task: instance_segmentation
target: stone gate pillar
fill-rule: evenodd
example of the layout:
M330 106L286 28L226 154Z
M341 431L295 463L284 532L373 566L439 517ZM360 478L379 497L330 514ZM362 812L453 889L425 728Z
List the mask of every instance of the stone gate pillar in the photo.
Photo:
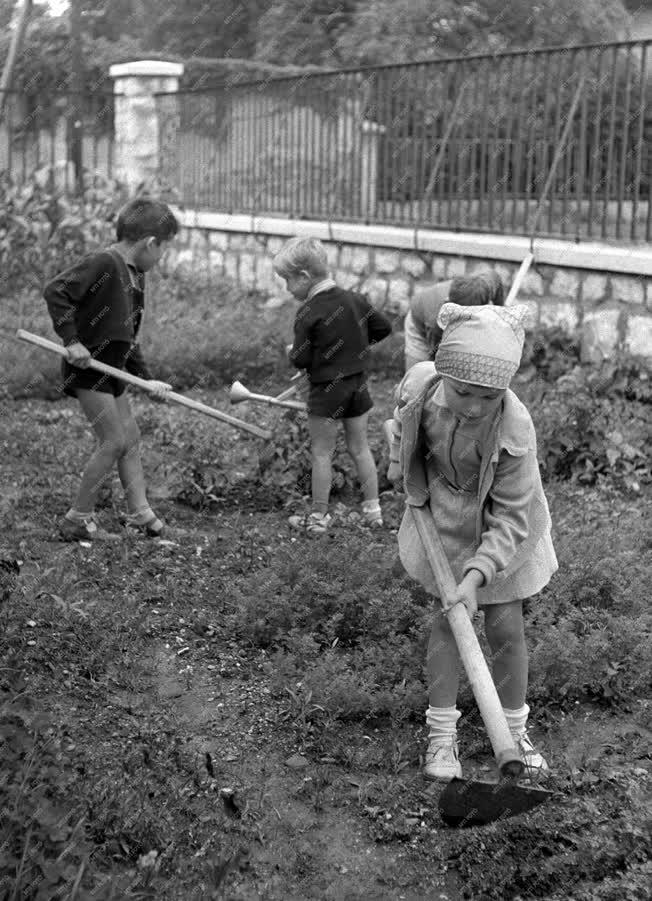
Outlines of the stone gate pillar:
M179 80L184 70L183 64L170 62L150 60L141 60L110 66L109 73L114 80L115 112L114 124L115 134L115 149L114 172L116 178L126 184L130 193L134 192L138 185L158 173L160 152L160 125L155 93L175 93L178 89Z

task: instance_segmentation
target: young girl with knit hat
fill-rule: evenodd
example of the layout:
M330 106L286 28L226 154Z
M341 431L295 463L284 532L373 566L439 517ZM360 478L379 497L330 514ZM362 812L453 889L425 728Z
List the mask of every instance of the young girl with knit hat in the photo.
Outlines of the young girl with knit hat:
M398 387L388 477L393 482L402 477L407 504L420 507L428 504L458 586L451 602L464 604L472 617L480 607L484 611L486 636L492 652L493 677L513 738L531 775L545 773L549 766L528 737L526 697L528 666L521 601L542 590L558 567L551 537L551 521L537 463L535 430L529 412L508 386L521 361L527 307L466 307L448 302L442 306L438 322L444 333L434 362L420 362L410 369ZM462 775L457 742L459 654L445 614L437 603L428 650L429 707L425 716L430 731L424 771L427 778L446 780ZM413 520L406 510L399 532L399 553L406 572L435 596L438 590Z

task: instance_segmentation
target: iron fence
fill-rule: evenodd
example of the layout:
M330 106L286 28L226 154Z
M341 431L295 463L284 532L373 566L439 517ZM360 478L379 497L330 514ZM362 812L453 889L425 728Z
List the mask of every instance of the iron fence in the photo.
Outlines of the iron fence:
M652 85L650 58L652 41L629 41L609 44L540 49L443 60L323 72L251 82L225 88L157 95L161 174L187 204L199 209L470 231L531 234L532 218L578 84L580 97L568 139L538 223L538 234L577 239L651 241L650 179L652 112L648 99Z
M113 94L104 92L55 94L43 100L41 95L9 90L4 99L4 107L0 122L0 172L17 184L24 183L36 173L42 173L44 178L52 178L58 187L65 191L72 191L79 176L110 178L113 171L114 145L114 117Z

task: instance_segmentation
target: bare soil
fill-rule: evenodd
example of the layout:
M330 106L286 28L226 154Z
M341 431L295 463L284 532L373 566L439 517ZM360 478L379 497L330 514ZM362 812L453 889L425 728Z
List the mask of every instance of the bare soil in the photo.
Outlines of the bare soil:
M44 770L40 782L81 818L91 851L78 889L53 888L50 898L265 899L441 899L649 899L649 787L652 739L649 701L640 697L608 706L586 701L537 710L535 733L552 765L554 800L530 813L483 828L453 830L443 825L437 813L438 787L423 781L419 770L425 732L420 722L330 721L324 730L316 729L287 692L272 690L273 653L233 640L221 623L230 602L229 589L243 573L271 568L280 552L300 554L309 537L293 535L287 526L287 490L274 484L256 491L259 447L225 428L187 418L193 414L136 400L153 503L173 528L166 541L150 541L122 533L120 542L89 547L59 543L55 523L65 510L91 443L73 402L7 401L4 407L0 465L2 557L23 560L19 584L0 608L4 660L0 674L1 701L16 706L22 696L49 718L41 739L57 750L62 775ZM599 528L609 529L616 514L621 527L639 529L643 503L605 501L550 485L551 508L566 538L582 525L582 495L600 512ZM185 475L182 465L215 434L214 457L231 475L218 502L194 509L175 500ZM472 718L464 730L466 775L493 776L490 749ZM386 530L368 537L394 555L401 499L385 497ZM378 386L382 407L372 426L372 443L380 449L380 424L390 409L390 385ZM117 529L116 496L100 511L104 526ZM38 897L24 875L18 892L0 898ZM361 526L342 523L324 543L347 540L347 530ZM227 409L223 391L202 398ZM274 424L278 414L266 411L250 418Z

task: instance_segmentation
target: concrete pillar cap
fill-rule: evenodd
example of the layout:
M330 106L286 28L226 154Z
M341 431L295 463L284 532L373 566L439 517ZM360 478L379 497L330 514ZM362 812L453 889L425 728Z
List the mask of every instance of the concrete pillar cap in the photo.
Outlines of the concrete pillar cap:
M129 62L111 65L109 69L109 74L111 78L134 77L182 77L184 70L184 65L180 63L155 60L139 60Z

